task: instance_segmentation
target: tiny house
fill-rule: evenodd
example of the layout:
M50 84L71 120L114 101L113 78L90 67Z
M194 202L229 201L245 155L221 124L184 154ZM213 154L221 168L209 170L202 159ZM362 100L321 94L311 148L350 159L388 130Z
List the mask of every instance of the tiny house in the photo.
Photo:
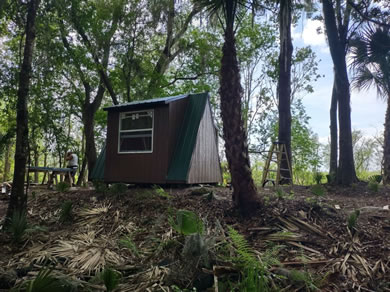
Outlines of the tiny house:
M213 119L208 92L199 94L189 94L139 101L112 106L104 109L108 112L106 145L99 158L91 175L91 179L103 178L106 183L122 182L129 183L164 184L176 184L218 183L222 181L222 175L218 153L217 135Z

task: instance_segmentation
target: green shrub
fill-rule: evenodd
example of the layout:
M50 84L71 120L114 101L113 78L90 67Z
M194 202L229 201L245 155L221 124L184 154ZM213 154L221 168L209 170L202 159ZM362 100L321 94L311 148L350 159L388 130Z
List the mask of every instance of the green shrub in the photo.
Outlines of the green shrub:
M138 257L139 255L138 249L133 241L129 236L125 236L119 240L119 245L120 245L128 249Z
M379 184L375 181L369 181L368 186L367 186L370 191L374 192L378 192L379 188Z
M316 184L320 184L324 176L321 172L315 172L313 178L316 183Z
M311 192L316 196L318 197L326 195L325 194L325 189L322 185L316 184L318 185L313 185L311 188Z
M171 224L172 228L176 230L178 232L184 235L188 235L196 233L202 234L204 228L202 220L197 216L194 212L186 210L177 210L176 213L176 218L174 219L170 216L169 223Z
M277 188L275 192L277 197L279 198L277 199L281 199L285 197L286 195L286 194L282 188Z
M111 185L110 189L110 193L115 196L121 197L128 189L127 185L123 183L115 183Z
M69 191L70 187L71 186L67 183L65 182L61 182L56 185L56 190L60 192L65 192Z
M70 201L66 201L64 202L63 202L60 208L61 208L59 220L61 222L68 222L72 220L72 211L73 203Z
M166 199L170 199L171 197L163 188L157 185L155 185L152 187L155 193L159 196Z
M118 285L121 277L121 274L117 271L110 268L106 268L100 273L99 277L105 286L107 292L113 291Z
M369 177L369 181L371 182L375 182L379 184L382 180L382 175L373 175Z
M27 228L27 222L26 213L15 210L11 219L10 224L7 230L11 233L13 241L17 243L21 242L22 239L26 232Z
M107 184L100 180L95 180L92 182L95 189L96 193L105 195L105 193L106 195L108 191L108 187Z

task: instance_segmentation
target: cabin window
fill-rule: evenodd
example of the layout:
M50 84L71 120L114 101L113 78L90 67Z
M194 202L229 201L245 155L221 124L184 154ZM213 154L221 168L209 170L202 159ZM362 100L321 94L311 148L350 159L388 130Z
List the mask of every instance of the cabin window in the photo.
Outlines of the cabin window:
M153 119L154 113L152 109L147 111L143 111L120 113L119 124L119 142L118 153L151 153L153 150Z

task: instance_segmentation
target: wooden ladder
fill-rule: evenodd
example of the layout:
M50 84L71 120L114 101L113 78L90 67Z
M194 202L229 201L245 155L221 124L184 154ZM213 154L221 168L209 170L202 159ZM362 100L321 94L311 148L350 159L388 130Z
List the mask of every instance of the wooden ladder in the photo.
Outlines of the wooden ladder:
M264 187L268 182L272 182L273 186L277 186L283 181L288 180L291 185L293 184L291 167L289 159L287 159L287 152L285 144L280 142L273 142L268 153L267 159L264 167L262 179L262 187ZM281 169L281 163L283 160L287 160L288 169ZM281 171L288 171L291 177L285 177L281 175ZM271 162L275 162L277 166L277 169L270 169ZM276 179L270 177L270 173L276 173Z

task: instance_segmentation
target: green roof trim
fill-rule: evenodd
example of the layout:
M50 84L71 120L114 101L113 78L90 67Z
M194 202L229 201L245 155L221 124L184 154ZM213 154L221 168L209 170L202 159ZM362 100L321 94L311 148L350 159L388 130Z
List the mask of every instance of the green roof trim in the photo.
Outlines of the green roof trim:
M195 147L199 125L203 115L208 97L208 93L192 94L189 95L188 104L184 118L179 134L172 159L169 168L167 178L168 181L181 181L185 182L187 180L188 172L190 165L192 154Z
M106 146L105 143L97 159L93 169L90 175L90 180L104 180L104 170L105 166L106 150Z

